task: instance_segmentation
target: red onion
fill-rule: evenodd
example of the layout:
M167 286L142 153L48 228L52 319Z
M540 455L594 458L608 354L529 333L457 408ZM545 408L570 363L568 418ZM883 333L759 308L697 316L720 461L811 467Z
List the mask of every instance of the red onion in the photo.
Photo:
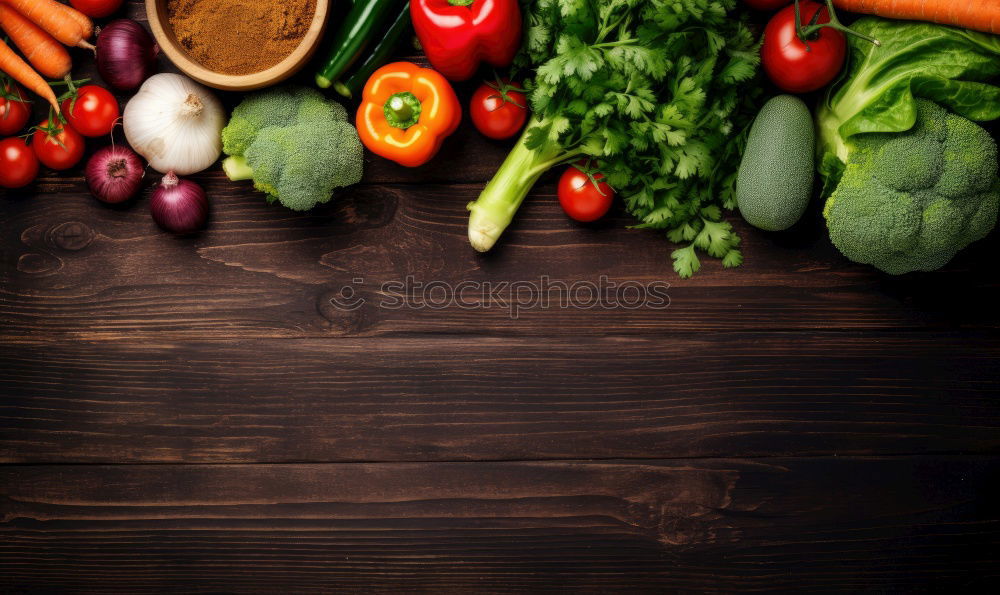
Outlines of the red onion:
M204 190L196 183L188 180L180 179L171 171L164 176L160 184L153 193L150 203L152 217L161 228L177 233L188 233L202 228L207 221L209 205Z
M119 19L110 23L101 30L96 43L96 62L102 78L110 85L120 91L132 91L138 88L155 70L156 59L159 49L146 30L136 21L129 19Z
M144 173L144 166L140 157L132 150L125 146L107 146L94 153L88 161L85 170L85 177L91 193L98 199L107 203L118 203L126 201L136 195L139 190Z

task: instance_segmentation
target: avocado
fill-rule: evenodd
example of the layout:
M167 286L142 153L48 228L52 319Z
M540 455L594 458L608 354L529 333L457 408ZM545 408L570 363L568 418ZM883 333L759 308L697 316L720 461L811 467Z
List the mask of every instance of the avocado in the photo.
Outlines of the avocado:
M741 214L750 225L768 231L778 231L787 229L796 223L804 213L812 195L814 176L815 129L811 113L803 101L793 95L779 95L768 101L759 112L751 128L737 178L736 197Z

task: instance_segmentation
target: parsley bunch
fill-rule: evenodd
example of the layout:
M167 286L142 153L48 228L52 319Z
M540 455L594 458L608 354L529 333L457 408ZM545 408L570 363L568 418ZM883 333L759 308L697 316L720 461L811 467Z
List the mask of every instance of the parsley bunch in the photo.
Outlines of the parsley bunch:
M727 268L742 264L738 237L723 219L723 210L735 207L734 185L746 132L756 108L757 85L753 83L759 61L759 44L744 20L731 14L737 0L532 0L525 2L525 42L516 64L535 72L526 82L534 114L519 142L476 202L470 204L469 238L476 250L488 250L507 226L532 185L548 168L584 157L595 158L611 186L626 200L629 211L641 221L636 227L665 230L670 241L686 245L672 252L675 270L682 277L690 277L701 266L695 249L721 259Z

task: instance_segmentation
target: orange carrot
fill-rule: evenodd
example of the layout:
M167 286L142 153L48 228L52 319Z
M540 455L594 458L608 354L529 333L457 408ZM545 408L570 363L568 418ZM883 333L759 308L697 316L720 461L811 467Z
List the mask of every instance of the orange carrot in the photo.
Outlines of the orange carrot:
M0 26L8 34L10 39L38 72L45 77L52 79L60 79L66 76L70 72L72 65L69 53L61 44L39 27L6 4L0 2Z
M954 26L1000 35L1000 0L832 0L836 8L848 11L876 15L887 18L925 21Z
M87 29L69 11L73 9L54 0L0 0L6 3L39 26L63 44L73 47L94 49L94 46L86 41L89 36Z
M65 13L79 23L83 30L82 33L84 39L89 39L93 36L94 26L92 20L87 16L69 5L60 3L59 6L61 6Z
M5 72L25 87L47 100L53 107L59 114L59 104L53 91L43 78L9 48L6 43L0 40L0 70Z

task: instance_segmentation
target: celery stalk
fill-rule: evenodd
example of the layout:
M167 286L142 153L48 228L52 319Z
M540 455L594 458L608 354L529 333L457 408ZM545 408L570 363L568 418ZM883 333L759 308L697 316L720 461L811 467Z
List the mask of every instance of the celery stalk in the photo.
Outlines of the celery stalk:
M526 147L526 139L533 128L543 126L544 122L532 121L491 180L484 189L477 200L468 204L469 215L468 236L472 247L479 252L485 252L491 249L509 224L530 190L544 172L555 165L573 157L574 153L563 153L558 143L548 142L533 150Z

